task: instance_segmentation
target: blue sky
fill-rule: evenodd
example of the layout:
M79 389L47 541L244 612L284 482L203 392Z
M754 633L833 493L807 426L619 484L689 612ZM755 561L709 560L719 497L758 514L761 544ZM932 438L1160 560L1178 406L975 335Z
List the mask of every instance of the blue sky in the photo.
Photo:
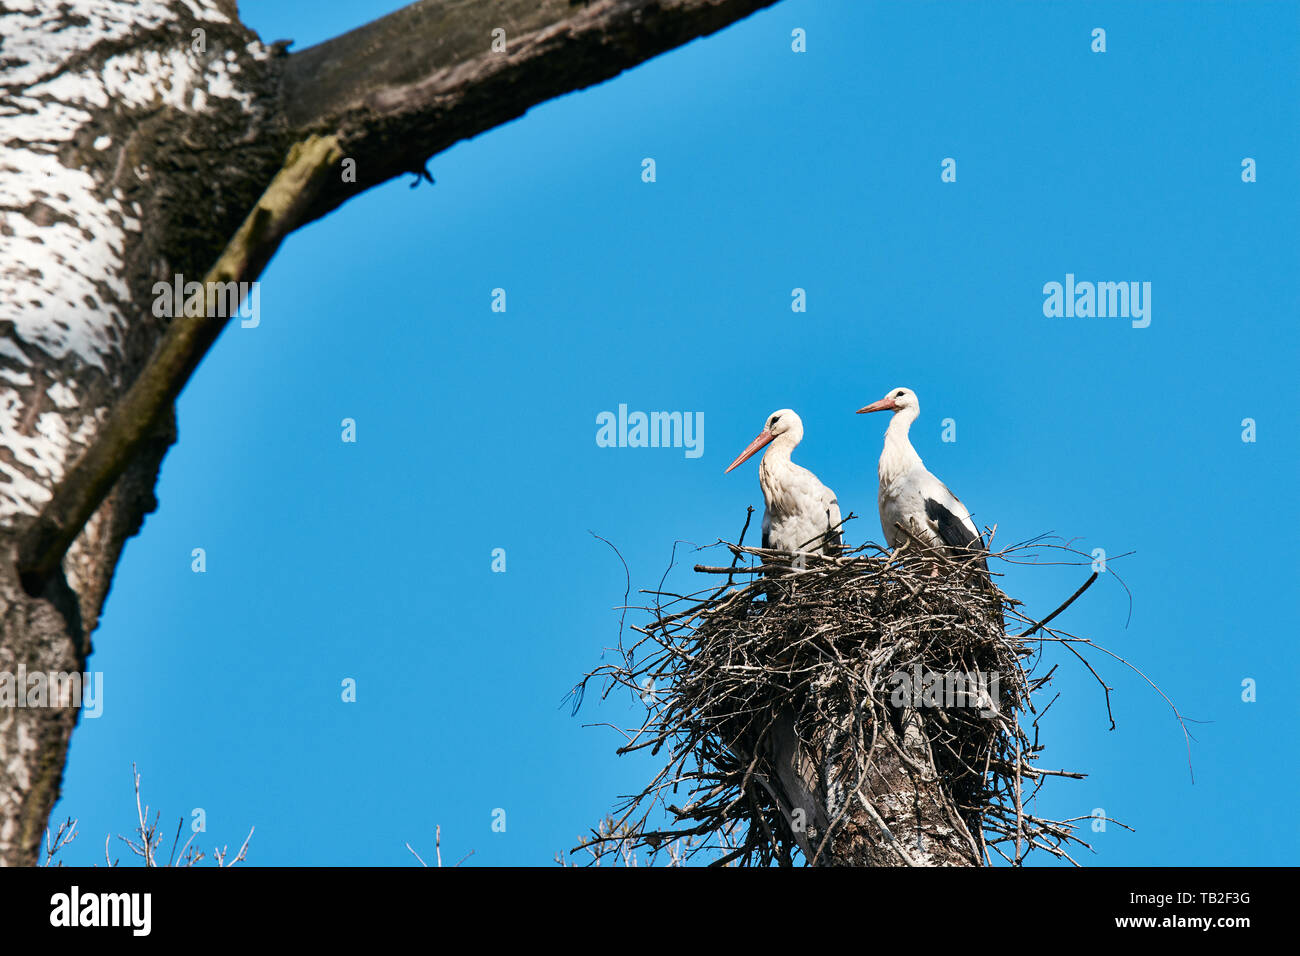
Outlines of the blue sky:
M105 674L104 715L78 726L56 815L81 818L69 862L98 860L104 835L128 832L134 812L129 766L139 763L148 800L172 820L205 809L204 845L239 842L253 824L252 864L413 864L404 841L428 855L441 823L445 855L477 865L545 865L654 770L650 759L616 758L617 736L591 723L634 718L624 701L571 714L560 698L616 638L625 571L595 531L620 547L635 588L656 586L676 539L703 544L738 533L747 504L762 507L755 464L721 474L776 407L795 407L807 432L794 458L816 472L856 514L849 540L879 539L874 474L885 417L852 414L896 384L919 393L918 452L1004 544L1051 531L1113 554L1134 599L1108 574L1059 621L1144 669L1197 725L1192 783L1182 734L1165 701L1122 665L1094 657L1112 692L1117 730L1109 731L1101 691L1082 667L1059 654L1058 700L1044 724L1045 765L1088 772L1087 780L1049 785L1038 806L1048 816L1106 813L1137 829L1092 833L1087 865L1281 864L1295 859L1295 756L1286 733L1298 675L1294 636L1296 409L1299 26L1295 3L886 4L792 0L453 148L429 163L437 185L386 184L290 238L263 276L260 327L227 329L179 401L180 440L162 467L158 510L124 552L89 666ZM596 446L596 414L619 407L704 413L704 453ZM312 45L402 4L244 2L243 16L264 37ZM1151 322L1043 316L1043 286L1070 273L1080 280L1151 282ZM1003 588L1043 615L1081 584L1087 569L1004 567ZM506 549L507 573L491 573L492 549ZM807 53L790 51L793 28L807 30ZM1092 28L1106 29L1107 52L1090 51ZM356 419L357 443L340 441L342 419ZM357 680L358 701L342 703L340 681ZM806 289L807 312L791 312L791 289ZM1258 182L1242 183L1242 158L1257 161ZM507 312L490 311L492 289L506 289ZM944 158L957 160L957 182L940 182ZM207 572L191 572L193 548L206 549ZM657 182L641 181L643 158L656 159ZM1258 681L1257 703L1241 701L1244 679ZM944 418L956 421L957 442L939 440ZM1242 419L1256 420L1257 441L1242 442Z

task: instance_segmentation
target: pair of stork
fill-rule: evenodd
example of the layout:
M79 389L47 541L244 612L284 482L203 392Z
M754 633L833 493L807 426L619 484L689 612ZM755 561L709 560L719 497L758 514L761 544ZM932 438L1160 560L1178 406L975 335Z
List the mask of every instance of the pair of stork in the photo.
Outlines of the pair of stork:
M892 550L908 542L909 535L923 545L964 561L976 554L974 565L987 573L985 542L962 502L926 468L908 439L909 428L919 415L919 400L910 388L894 388L885 397L858 410L858 414L892 410L880 459L878 503L884 539ZM783 409L771 414L756 439L725 469L728 473L766 446L768 450L760 462L759 475L766 506L763 521L762 547L793 552L836 553L842 548L841 515L835 494L808 470L791 462L791 453L803 437L802 421L793 410Z

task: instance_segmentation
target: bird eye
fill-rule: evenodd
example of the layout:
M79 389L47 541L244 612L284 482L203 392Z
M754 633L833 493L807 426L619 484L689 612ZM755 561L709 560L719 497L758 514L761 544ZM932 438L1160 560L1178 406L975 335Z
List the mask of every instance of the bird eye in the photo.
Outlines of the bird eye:
M779 420L779 416L773 416L769 423L769 428L775 425Z
M899 398L904 397L904 393L905 394L903 390L899 390L894 397Z

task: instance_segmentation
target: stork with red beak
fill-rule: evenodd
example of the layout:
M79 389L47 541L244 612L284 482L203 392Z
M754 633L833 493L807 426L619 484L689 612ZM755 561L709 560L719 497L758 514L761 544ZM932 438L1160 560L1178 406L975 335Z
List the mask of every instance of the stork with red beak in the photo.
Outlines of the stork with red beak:
M940 480L927 470L908 438L909 428L919 415L919 400L910 388L894 388L883 398L858 410L858 414L892 410L893 416L886 431L878 469L879 481L878 501L883 533L890 548L897 548L908 539L896 526L905 527L922 543L964 562L976 553L974 565L987 575L986 546L966 507Z
M762 547L793 552L836 554L842 548L841 517L836 497L812 472L792 462L791 453L804 436L800 417L789 408L772 412L757 438L725 469L727 474L767 445L768 449L760 461L759 478L766 505L762 527Z

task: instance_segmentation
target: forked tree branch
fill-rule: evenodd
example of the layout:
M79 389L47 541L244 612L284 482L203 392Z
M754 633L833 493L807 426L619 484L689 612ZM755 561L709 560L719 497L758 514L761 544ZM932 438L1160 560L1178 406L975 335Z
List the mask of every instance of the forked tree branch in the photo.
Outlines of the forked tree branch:
M294 146L281 169L205 278L202 290L187 300L183 315L175 316L137 379L119 402L87 451L74 463L35 522L27 527L18 542L18 564L23 587L32 595L39 594L79 532L147 438L160 415L171 405L228 320L230 310L214 308L215 285L255 280L283 240L299 224L324 181L334 173L342 154L334 137L315 137Z
M279 106L291 151L288 159L203 283L254 281L286 235L362 191L405 172L421 171L427 158L456 142L515 118L537 103L599 82L664 51L721 28L777 0L423 0L344 35L290 56L284 68ZM197 317L177 317L91 446L70 469L36 520L24 530L17 546L18 567L25 590L39 595L78 534L148 437L162 412L173 402L228 320L207 307ZM355 178L340 175L343 158L355 160Z

